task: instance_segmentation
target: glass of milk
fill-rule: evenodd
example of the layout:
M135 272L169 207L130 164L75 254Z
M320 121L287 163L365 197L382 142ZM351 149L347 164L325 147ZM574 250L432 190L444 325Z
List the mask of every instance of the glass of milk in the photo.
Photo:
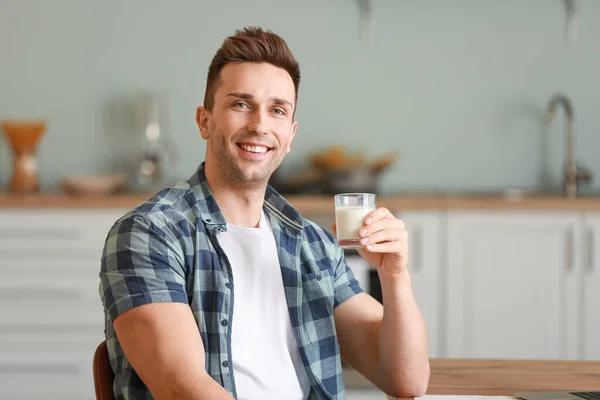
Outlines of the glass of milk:
M346 193L335 195L335 213L337 237L338 244L343 248L352 249L363 247L360 242L360 238L358 231L364 224L364 219L367 214L376 209L376 195L369 193Z

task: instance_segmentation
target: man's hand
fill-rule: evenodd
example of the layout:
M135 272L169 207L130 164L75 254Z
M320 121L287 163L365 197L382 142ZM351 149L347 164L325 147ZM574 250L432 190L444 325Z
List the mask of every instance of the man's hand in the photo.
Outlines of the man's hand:
M363 221L363 225L359 230L359 234L361 238L361 242L365 247L357 249L362 258L378 269L380 275L382 274L392 277L404 274L406 271L408 263L408 235L403 221L398 219L386 208L381 207L366 215ZM334 223L333 228L335 233L336 227Z

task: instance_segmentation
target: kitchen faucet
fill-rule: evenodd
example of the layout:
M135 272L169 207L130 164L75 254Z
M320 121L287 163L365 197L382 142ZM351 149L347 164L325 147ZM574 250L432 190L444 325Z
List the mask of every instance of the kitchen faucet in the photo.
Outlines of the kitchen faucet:
M573 198L577 197L578 191L578 186L579 182L589 182L591 179L591 173L585 169L577 166L574 155L574 140L573 117L573 108L569 99L564 95L559 93L550 98L546 111L546 122L549 124L553 119L557 106L562 105L565 111L565 131L566 135L565 162L565 166L563 188L565 196L569 198Z

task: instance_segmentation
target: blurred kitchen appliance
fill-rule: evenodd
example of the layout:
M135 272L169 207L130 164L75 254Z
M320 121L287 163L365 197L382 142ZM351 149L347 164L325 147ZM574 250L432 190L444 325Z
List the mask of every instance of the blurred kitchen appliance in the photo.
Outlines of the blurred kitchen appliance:
M374 299L383 304L383 297L381 284L378 272L376 268L372 268L368 270L368 285L366 290Z
M46 131L47 125L45 121L24 121L8 120L2 122L2 127L12 152L13 163L12 176L9 186L9 191L13 193L31 193L39 191L38 168L38 164L36 154L38 145Z
M378 182L378 174L368 168L357 168L355 169L344 169L327 171L325 178L324 192L329 194L348 193L379 193Z
M320 152L311 154L309 158L309 162L318 173L323 194L334 194L348 192L362 192L379 193L378 185L381 174L386 170L395 162L398 157L398 151L391 151L371 160L366 155L363 151L354 152L350 152L342 146L333 146Z
M175 149L169 135L169 97L163 93L154 92L140 95L135 102L135 122L136 132L141 133L141 153L134 167L135 185L140 186L150 186L158 184L165 177L167 168L175 162Z

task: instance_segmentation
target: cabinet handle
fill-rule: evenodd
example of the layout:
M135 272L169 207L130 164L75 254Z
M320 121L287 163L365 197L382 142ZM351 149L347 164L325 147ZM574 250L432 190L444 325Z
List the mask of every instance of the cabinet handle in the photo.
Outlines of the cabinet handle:
M574 259L573 261L574 255L574 234L573 229L569 229L566 233L567 237L566 238L566 262L567 270L573 270L574 266Z
M588 228L587 237L587 253L588 271L592 271L594 267L594 241L594 231L592 227Z
M413 228L413 245L414 255L412 264L415 270L422 270L423 268L422 262L423 254L423 240L422 231L421 227L417 226Z

